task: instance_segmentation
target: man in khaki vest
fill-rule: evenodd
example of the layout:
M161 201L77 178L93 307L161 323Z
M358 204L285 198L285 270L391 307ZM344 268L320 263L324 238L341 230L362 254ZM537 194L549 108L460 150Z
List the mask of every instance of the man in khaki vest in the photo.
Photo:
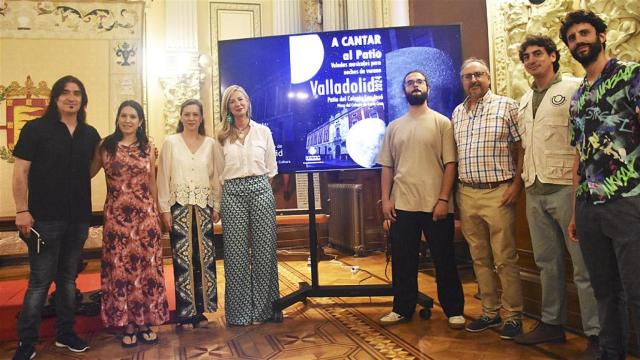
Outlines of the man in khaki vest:
M520 100L518 120L521 130L523 147L525 151L522 177L526 188L526 208L535 262L539 269L542 292L541 307L541 321L529 332L515 338L516 343L530 345L548 342L565 342L563 326L566 320L565 247L571 256L573 267L573 278L578 294L584 332L589 338L588 354L597 351L599 327L596 301L579 245L568 238L567 227L572 217L572 168L575 149L570 143L569 112L570 100L579 85L578 79L563 79L558 71L560 55L553 40L545 36L530 36L520 45L519 56L526 70L534 79L530 89Z

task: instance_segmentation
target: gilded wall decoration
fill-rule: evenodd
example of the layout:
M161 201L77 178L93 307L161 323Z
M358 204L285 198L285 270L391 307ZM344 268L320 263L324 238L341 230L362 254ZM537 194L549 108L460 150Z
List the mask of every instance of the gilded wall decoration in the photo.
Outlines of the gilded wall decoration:
M601 1L589 0L585 0L586 6L590 9L597 13L607 15L606 20L608 25L607 42L607 49L610 54L621 59L640 61L640 1L618 0Z
M5 38L83 38L90 35L95 38L141 38L142 26L142 8L139 4L133 3L80 2L28 1L4 1L5 7L0 10L4 16L0 17L0 30Z
M527 34L541 34L550 36L556 43L560 52L560 71L565 75L580 77L584 76L584 71L580 64L575 61L559 36L561 21L567 12L582 8L590 9L604 18L608 25L607 38L607 53L624 60L640 60L640 2L621 0L604 1L598 0L548 0L540 5L534 5L525 0L487 0L492 77L492 87L495 92L517 99L528 90L531 79L525 71L518 57L518 49Z
M200 99L200 92L199 90L205 79L205 74L199 70L193 70L192 72L184 73L177 75L164 77L159 80L162 88L165 99L163 110L164 120L165 118L164 126L165 134L171 134L175 133L180 116L180 107L183 102L191 98Z

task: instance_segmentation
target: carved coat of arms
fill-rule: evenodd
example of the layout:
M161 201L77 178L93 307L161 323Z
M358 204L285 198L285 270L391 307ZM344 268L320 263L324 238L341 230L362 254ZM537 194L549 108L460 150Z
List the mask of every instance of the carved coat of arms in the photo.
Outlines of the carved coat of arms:
M0 145L0 159L10 162L14 161L12 151L19 137L20 131L28 121L35 119L43 115L49 102L50 90L44 81L40 81L36 87L28 75L23 87L17 81L13 81L7 86L0 85L0 109L3 102L5 110L3 116L6 119L3 125L0 121L0 131L4 130L6 133L6 142Z

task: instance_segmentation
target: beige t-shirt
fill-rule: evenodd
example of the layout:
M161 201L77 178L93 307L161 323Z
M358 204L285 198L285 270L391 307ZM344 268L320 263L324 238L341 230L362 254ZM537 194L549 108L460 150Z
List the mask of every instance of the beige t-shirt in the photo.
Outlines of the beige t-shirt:
M377 163L393 168L394 173L391 197L395 204L396 209L407 211L415 211L432 212L439 197L445 164L456 161L457 154L451 122L443 115L430 109L427 113L419 117L414 117L407 114L391 122L387 127L383 143L377 158ZM451 194L448 201L449 213L453 213L453 202Z

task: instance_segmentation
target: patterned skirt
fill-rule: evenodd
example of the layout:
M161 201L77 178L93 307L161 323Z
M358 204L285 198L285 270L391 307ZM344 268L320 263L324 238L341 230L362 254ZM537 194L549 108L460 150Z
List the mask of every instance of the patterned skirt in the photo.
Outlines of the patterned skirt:
M176 316L178 322L187 322L204 312L212 312L217 310L217 290L215 256L211 216L211 207L204 208L194 205L183 206L176 203L171 208L173 226L170 237L173 254L173 267L175 280Z

